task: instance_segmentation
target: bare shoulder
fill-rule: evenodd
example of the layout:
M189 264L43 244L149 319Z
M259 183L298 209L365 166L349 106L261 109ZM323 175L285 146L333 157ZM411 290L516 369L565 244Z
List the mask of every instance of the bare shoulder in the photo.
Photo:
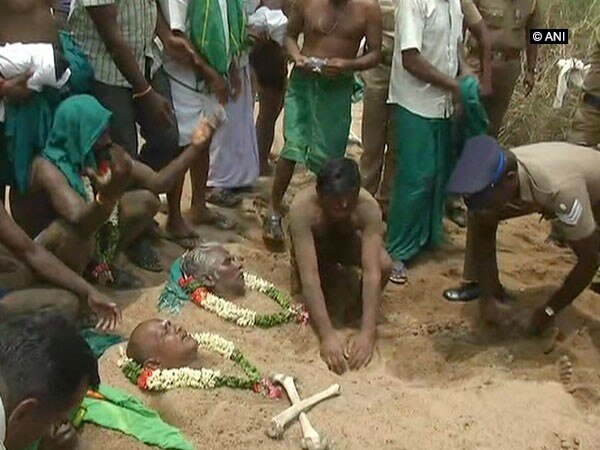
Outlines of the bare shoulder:
M312 223L315 217L317 196L315 186L310 186L298 192L294 198L290 206L290 211L289 215L290 225Z
M361 9L367 12L376 11L380 11L380 6L378 0L351 0L352 2L353 3Z
M378 202L375 199L369 192L361 188L358 201L357 210L357 219L362 229L363 228L379 227L383 228L383 222L381 209Z

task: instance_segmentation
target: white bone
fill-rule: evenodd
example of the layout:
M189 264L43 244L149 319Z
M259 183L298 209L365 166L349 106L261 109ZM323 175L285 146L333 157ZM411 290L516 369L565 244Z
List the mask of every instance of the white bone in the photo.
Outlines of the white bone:
M305 412L299 413L299 419L302 431L303 437L301 445L303 449L310 450L324 450L328 449L328 443L326 438L320 436L311 424ZM289 398L293 405L299 403L301 400L292 377L286 376L282 374L277 374L273 376L273 380L283 386Z
M340 384L335 384L318 393L291 406L276 416L272 418L270 426L266 433L272 438L277 439L282 437L285 427L301 413L309 409L322 401L340 394Z

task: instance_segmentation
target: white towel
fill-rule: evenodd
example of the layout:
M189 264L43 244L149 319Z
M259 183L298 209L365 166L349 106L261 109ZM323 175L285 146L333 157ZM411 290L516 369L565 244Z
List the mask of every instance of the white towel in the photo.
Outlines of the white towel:
M564 97L570 85L579 89L581 89L583 85L583 81L591 65L585 65L581 60L570 58L572 59L560 59L557 63L560 69L558 77L555 97L553 105L554 109L562 108Z
M259 31L267 31L272 40L283 46L283 44L287 28L288 20L284 13L280 10L272 10L264 6L257 9L253 14L248 17L248 26Z

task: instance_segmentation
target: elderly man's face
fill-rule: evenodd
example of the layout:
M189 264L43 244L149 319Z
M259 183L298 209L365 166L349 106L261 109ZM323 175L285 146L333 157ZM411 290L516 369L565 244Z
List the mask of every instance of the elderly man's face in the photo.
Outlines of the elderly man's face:
M153 319L142 323L135 329L131 336L128 347L128 353L133 352L132 358L139 353L149 356L146 362L163 368L176 368L188 366L197 358L198 343L182 328L172 324L169 320Z
M245 294L245 285L243 271L243 266L240 260L236 258L222 246L211 251L215 252L217 261L215 269L216 274L216 278L213 290L216 295L225 296L241 296Z

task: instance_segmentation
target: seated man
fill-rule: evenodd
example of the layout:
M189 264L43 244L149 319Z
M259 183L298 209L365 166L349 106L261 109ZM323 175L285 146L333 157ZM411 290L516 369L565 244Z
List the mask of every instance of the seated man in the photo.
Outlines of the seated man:
M341 374L349 367L356 370L370 361L376 340L376 316L380 299L392 269L392 264L383 244L384 225L378 202L365 190L360 188L361 180L357 164L349 159L333 159L325 164L317 179L316 187L311 186L298 193L290 208L290 229L292 260L292 295L299 295L308 308L321 341L321 355L331 370ZM324 289L332 279L324 277L330 267L339 265L361 267L363 272L362 293L362 326L359 335L346 348L335 332L327 309Z
M68 422L73 412L80 404L88 388L96 388L100 382L96 358L76 327L61 316L50 314L38 314L31 316L23 316L9 320L0 326L0 401L2 408L2 419L0 423L0 448L10 450L21 450L32 444L50 431L55 424L62 422ZM43 445L39 448L50 448Z
M112 243L114 251L126 250L129 257L150 270L161 271L160 261L150 257L145 248L131 247L138 236L150 226L159 206L158 194L168 191L177 178L183 175L200 151L207 148L211 136L222 117L222 109L215 111L217 115L209 118L202 116L199 121L191 145L158 173L139 161L135 161L122 149L112 142L107 128L112 113L105 109L91 96L83 95L69 98L58 108L53 129L47 145L42 154L34 159L30 175L29 195L25 197L11 196L13 213L16 219L31 237L43 232L37 239L51 249L68 265L78 272L83 271L90 262L93 238L118 206L118 242ZM130 169L130 179L114 180L126 167ZM106 166L111 167L104 176L99 176L92 170L97 166L102 169ZM90 193L82 173L86 174L95 191ZM125 192L128 187L136 189Z
M169 320L152 319L140 323L133 331L128 342L126 353L129 358L146 368L153 369L161 368L166 369L185 367L200 369L202 366L198 357L198 344L183 328L173 325Z
M556 220L577 258L577 262L558 290L526 320L528 332L538 334L550 327L555 315L571 304L590 283L599 264L598 252L600 240L597 223L600 212L600 153L588 148L561 142L547 142L516 147L511 151L502 149L494 139L486 136L469 139L447 187L450 192L464 196L469 212L464 274L465 284L459 288L446 291L443 296L452 301L469 301L481 296L481 313L485 321L503 324L510 320L508 307L501 302L504 292L499 280L496 256L496 234L499 223L503 220L535 213L541 213L543 218Z

